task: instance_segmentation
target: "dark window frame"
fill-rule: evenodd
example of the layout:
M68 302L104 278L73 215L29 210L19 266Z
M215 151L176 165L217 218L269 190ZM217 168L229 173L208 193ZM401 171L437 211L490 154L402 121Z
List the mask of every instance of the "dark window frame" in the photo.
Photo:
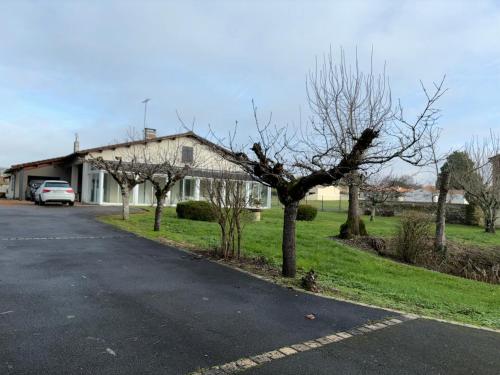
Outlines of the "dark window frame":
M194 152L193 147L187 146L182 146L182 151L181 162L184 163L189 164L193 163L194 159Z

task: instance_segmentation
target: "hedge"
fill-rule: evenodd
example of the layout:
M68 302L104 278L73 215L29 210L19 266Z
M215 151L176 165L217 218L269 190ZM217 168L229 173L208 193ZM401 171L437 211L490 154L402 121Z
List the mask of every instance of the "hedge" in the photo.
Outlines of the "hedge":
M176 211L178 218L194 220L203 221L215 221L215 217L209 203L205 201L187 201L177 203Z
M309 205L299 205L297 215L297 220L306 221L310 221L314 220L317 215L318 211L316 207Z

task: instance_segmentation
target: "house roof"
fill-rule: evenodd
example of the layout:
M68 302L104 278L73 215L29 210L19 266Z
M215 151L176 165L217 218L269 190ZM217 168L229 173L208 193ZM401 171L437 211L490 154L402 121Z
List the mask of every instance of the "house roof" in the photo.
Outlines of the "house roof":
M7 173L11 173L18 170L30 167L36 167L41 165L67 162L72 160L75 158L83 156L93 152L101 152L105 150L111 150L122 147L129 147L138 144L144 144L156 142L160 142L164 140L172 139L173 140L177 138L186 137L192 138L203 144L208 146L224 154L231 154L231 151L200 136L191 131L187 132L141 140L118 143L109 145L80 150L80 151L63 156L13 165L4 172Z

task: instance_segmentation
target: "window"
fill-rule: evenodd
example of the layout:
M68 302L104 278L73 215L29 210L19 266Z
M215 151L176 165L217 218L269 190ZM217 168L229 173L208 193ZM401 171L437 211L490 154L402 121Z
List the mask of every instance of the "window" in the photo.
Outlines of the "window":
M138 200L138 204L146 204L150 205L154 202L153 195L153 186L150 181L146 181L138 186L139 191Z
M46 182L45 185L45 187L62 188L68 188L70 187L69 183L65 182Z
M210 192L211 180L207 179L201 179L200 182L200 199L203 200L208 200L210 196Z
M195 180L190 178L185 178L183 181L183 200L193 200L195 196Z
M184 163L188 164L193 163L193 147L182 146L182 158L181 162Z

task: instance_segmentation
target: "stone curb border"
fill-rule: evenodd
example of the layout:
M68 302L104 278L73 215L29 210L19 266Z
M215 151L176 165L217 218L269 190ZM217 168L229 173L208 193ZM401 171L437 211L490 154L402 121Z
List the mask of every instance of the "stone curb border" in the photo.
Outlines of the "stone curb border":
M409 320L417 319L418 315L408 314L404 314L393 318L389 318L375 323L366 324L349 330L338 332L312 340L307 341L291 345L256 355L248 357L241 358L231 362L199 370L189 373L189 375L218 375L235 374L260 365L279 359L317 348L347 339L357 335L363 335L378 330L402 323Z

